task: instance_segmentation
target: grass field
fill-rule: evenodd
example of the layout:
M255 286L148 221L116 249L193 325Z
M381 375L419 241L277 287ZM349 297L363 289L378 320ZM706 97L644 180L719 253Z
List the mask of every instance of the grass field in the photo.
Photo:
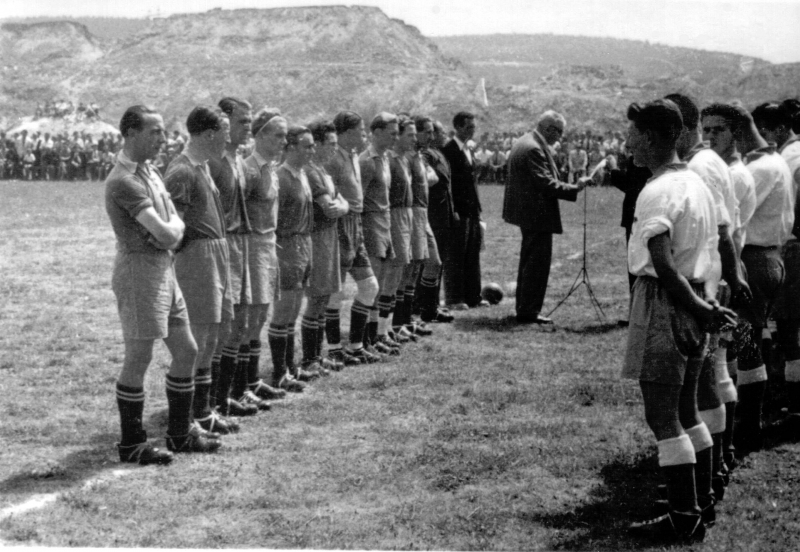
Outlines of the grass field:
M654 443L645 425L637 384L618 378L627 333L615 323L627 313L624 234L618 226L621 197L614 189L589 190L589 275L609 322L599 323L582 287L555 313L556 331L512 324L513 299L490 308L460 313L454 324L435 326L435 336L405 349L400 361L345 370L313 385L309 392L275 404L272 411L244 421L241 434L226 437L220 455L178 457L170 468L122 466L116 456L118 421L113 389L122 358L122 342L110 282L114 240L104 212L102 184L1 182L0 248L0 544L105 547L522 550L618 550L647 548L646 543L630 539L623 530L628 521L646 516L658 480ZM797 445L781 445L751 458L737 472L724 502L718 505L718 525L696 550L800 550L800 459ZM519 233L501 221L502 187L484 186L481 190L488 227L483 263L484 280L508 285L515 280ZM555 240L554 264L546 309L565 295L580 269L582 204L561 204L566 233ZM160 344L146 383L146 428L163 446L166 406L163 382L168 355Z

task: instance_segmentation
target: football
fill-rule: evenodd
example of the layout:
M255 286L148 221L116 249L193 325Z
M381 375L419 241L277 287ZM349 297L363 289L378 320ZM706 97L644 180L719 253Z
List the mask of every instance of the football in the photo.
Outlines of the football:
M492 305L495 305L501 302L504 296L504 293L500 285L496 283L490 283L485 285L482 289L481 294L482 298Z

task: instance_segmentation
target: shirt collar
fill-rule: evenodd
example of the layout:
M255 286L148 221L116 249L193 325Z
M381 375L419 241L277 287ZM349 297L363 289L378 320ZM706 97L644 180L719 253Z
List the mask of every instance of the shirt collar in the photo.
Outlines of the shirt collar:
M139 164L133 161L125 154L124 150L120 150L120 151L117 157L117 160L120 165L131 173L135 173L139 165Z
M337 150L348 159L351 158L354 152L345 148L342 146L337 144Z
M766 146L752 150L745 155L745 163L748 164L766 155L772 154L777 151L777 147L775 143L769 142Z
M684 161L688 163L696 154L703 150L707 148L706 144L700 140L687 154L684 158Z
M453 138L460 150L464 151L466 148L466 144L459 139L455 134Z
M383 159L385 156L385 152L384 155L379 154L372 144L371 143L368 147L367 151L370 158L382 157Z
M203 165L205 163L195 158L188 148L185 148L182 153L189 161L193 167L198 167Z
M786 141L779 149L779 153L781 153L791 144L800 141L800 136L797 136L797 135L792 138Z
M262 157L259 152L255 151L253 151L253 156L260 170L264 165L268 165L272 166L274 164Z
M685 170L688 170L688 166L686 162L681 161L674 163L669 163L659 168L647 181L647 184L659 177L669 172L673 172Z
M301 179L302 174L304 174L304 172L302 168L298 170L299 169L296 169L287 163L285 161L282 166L283 167L290 172L293 176L299 180Z

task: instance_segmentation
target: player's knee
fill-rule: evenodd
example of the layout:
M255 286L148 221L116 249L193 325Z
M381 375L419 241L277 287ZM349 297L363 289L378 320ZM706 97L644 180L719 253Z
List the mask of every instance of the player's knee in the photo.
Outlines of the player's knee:
M331 295L328 301L327 308L334 310L340 310L345 297L344 292L341 290Z
M360 303L364 305L372 305L377 297L379 289L377 278L374 276L370 277L357 282L357 288L358 290L355 299Z

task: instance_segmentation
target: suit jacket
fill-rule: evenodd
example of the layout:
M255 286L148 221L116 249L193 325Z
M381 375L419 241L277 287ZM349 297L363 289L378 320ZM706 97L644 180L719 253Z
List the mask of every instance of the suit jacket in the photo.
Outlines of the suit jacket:
M518 226L523 229L546 233L559 234L563 232L558 199L576 201L579 187L559 181L557 168L544 137L536 130L519 138L511 151L508 162L508 175L504 197L503 218L506 222Z
M440 181L428 189L428 218L431 228L452 228L456 226L456 219L452 191L450 165L440 150L435 148L427 148L422 153L426 162L435 172Z
M465 154L454 139L448 142L441 150L451 169L451 180L452 192L455 210L460 218L479 217L481 209L477 185L477 173L474 164L470 164Z

